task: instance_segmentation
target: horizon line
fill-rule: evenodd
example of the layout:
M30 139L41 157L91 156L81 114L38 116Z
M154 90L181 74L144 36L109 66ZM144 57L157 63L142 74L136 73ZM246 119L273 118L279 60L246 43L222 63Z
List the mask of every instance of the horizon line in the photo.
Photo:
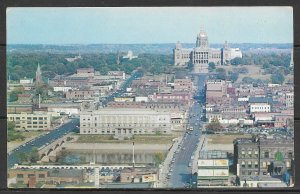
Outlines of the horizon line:
M10 43L5 45L61 45L59 46L68 45L133 45L154 44L176 44L178 42L174 43ZM275 43L277 42L272 43L268 43L250 42L234 42L232 43L228 43L229 45L232 44L294 44L293 42ZM194 44L196 43L180 42L180 44ZM209 45L216 44L225 44L223 43L209 43Z

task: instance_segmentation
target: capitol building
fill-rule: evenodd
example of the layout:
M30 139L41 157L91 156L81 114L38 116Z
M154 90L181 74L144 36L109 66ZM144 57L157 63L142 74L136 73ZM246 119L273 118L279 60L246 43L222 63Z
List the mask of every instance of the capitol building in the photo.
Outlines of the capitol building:
M176 46L173 51L174 57L174 65L178 67L186 67L188 64L192 64L194 68L194 73L208 73L208 64L211 62L215 63L216 66L225 64L229 63L231 59L238 57L242 58L242 51L238 48L230 48L226 40L223 48L219 49L210 48L207 33L203 30L197 35L196 44L196 48L182 48L182 45L177 41Z

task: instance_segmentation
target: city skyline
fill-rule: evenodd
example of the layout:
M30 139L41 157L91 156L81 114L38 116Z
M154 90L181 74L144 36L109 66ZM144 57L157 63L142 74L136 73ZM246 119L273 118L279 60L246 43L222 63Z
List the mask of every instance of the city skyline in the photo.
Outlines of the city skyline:
M224 43L225 40L232 43L293 43L293 11L291 7L219 7L215 8L201 7L141 8L111 8L7 8L7 43L10 44L147 44L174 43L178 41L185 43L194 43L196 34L198 33L203 26L209 35L209 43ZM221 29L226 29L220 34Z

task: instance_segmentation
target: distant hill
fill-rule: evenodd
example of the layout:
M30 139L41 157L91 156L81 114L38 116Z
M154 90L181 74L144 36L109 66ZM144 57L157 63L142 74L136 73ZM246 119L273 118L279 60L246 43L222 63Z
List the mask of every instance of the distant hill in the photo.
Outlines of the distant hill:
M134 54L148 53L161 54L171 54L174 47L175 47L175 43L168 43L164 44L86 44L88 45L81 44L59 45L30 44L13 44L7 46L7 52L21 52L25 53L38 52L61 53L72 53L76 54L83 53L115 53L120 52L121 54L125 53L129 50L133 51ZM289 43L283 44L270 44L248 43L233 43L228 45L232 48L240 48L243 52L260 50L265 48L267 51L286 50L290 50L294 45ZM185 48L192 48L196 45L193 43L184 43L181 45ZM210 44L210 48L221 48L224 44Z

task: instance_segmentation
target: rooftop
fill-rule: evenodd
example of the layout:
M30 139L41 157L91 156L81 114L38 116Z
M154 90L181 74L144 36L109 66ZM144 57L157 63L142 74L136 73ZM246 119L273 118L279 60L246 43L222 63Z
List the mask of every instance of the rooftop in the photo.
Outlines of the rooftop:
M273 102L272 98L260 97L250 97L248 102L251 103L272 103Z
M54 169L47 172L49 173L48 176L51 177L78 177L82 176L83 170L67 169Z
M200 154L199 158L202 159L218 159L227 158L227 152L222 151L218 150L210 150L206 151L201 151Z

